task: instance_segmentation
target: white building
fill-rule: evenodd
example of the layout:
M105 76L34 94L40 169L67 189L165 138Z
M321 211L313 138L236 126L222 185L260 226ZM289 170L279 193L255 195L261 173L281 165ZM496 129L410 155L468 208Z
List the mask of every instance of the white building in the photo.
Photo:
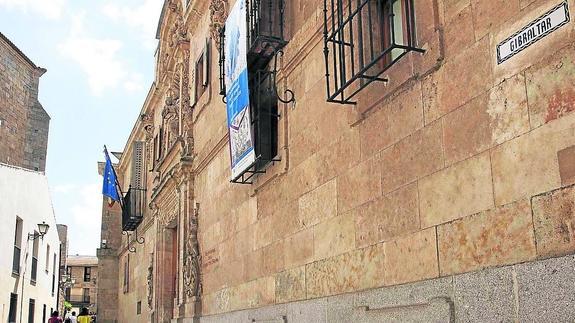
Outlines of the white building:
M0 259L0 312L1 322L47 322L51 312L57 309L58 286L59 280L59 254L60 243L47 180L44 174L11 166L0 164L0 220L2 224L0 228L0 245L4 246L2 250L4 254ZM43 222L49 226L45 235L41 234L45 229Z

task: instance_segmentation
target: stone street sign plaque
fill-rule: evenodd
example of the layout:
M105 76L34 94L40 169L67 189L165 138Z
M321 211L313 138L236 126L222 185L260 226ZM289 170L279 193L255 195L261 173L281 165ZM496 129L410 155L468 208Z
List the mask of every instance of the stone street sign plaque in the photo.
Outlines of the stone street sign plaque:
M570 21L569 10L567 1L563 2L530 23L526 26L497 45L497 56L498 64L501 64L512 57L553 32L569 22Z

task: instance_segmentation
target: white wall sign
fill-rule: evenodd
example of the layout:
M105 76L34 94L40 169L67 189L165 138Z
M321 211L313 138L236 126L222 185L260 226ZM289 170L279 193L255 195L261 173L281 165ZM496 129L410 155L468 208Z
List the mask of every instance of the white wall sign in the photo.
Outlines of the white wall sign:
M528 47L566 24L570 21L569 10L567 1L564 2L556 6L520 30L497 45L497 56L498 64L501 64Z

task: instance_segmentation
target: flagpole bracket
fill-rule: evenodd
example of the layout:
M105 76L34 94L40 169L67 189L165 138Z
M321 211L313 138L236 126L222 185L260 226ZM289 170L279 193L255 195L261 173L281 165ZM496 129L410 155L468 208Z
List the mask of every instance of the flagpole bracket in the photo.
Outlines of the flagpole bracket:
M136 237L132 240L130 238L132 234L128 231L122 231L122 235L126 235L128 239L127 243L128 249L129 252L134 253L136 252L136 248L135 246L131 246L133 242L135 242L139 244L144 244L145 242L145 238L142 236L138 237L137 230L133 231Z

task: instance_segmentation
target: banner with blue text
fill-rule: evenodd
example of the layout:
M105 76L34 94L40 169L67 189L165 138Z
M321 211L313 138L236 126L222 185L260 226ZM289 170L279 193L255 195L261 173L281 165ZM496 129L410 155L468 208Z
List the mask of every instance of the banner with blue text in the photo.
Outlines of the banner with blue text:
M246 11L246 1L238 0L231 11L226 22L225 29L225 83L227 91L226 96L227 115L228 123L232 178L233 180L254 163L256 158L253 140L250 112L247 60L247 34Z

